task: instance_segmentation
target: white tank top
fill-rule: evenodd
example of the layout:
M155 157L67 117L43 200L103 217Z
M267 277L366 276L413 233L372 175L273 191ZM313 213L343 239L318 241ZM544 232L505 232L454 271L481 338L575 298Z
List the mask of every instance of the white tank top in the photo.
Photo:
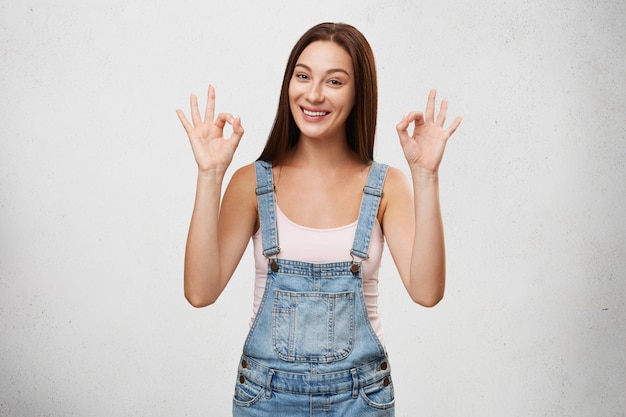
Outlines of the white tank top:
M353 260L350 254L357 226L357 221L345 226L335 228L323 229L308 228L297 224L288 219L276 205L276 217L279 245L281 249L278 258L313 263L326 263L348 261ZM380 225L377 220L373 227L369 251L369 258L362 261L363 285L364 297L370 322L376 334L383 345L383 331L378 309L378 277L384 244L384 239ZM255 264L255 282L252 322L256 316L264 291L267 275L267 259L263 254L262 237L260 227L253 237Z

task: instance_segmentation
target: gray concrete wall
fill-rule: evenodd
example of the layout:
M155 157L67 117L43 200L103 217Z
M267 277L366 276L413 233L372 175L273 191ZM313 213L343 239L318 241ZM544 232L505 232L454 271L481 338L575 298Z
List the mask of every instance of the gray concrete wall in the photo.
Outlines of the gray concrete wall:
M208 82L217 86L217 109L241 115L246 131L232 167L252 162L260 152L272 122L287 55L300 34L320 21L345 21L358 27L370 40L377 59L380 92L377 159L406 169L394 127L405 112L422 109L431 86L451 101L450 115L462 114L465 121L449 143L440 174L448 253L448 283L445 301L430 311L410 303L388 254L382 263L380 302L396 387L398 416L539 416L622 417L626 415L626 332L625 328L626 228L623 206L626 194L626 56L625 3L620 1L447 1L243 2L202 1L1 2L0 16L0 416L229 416L237 361L251 314L253 270L250 250L218 303L204 310L192 309L182 295L182 265L185 238L195 190L195 162L174 109L187 108L189 92L204 97Z

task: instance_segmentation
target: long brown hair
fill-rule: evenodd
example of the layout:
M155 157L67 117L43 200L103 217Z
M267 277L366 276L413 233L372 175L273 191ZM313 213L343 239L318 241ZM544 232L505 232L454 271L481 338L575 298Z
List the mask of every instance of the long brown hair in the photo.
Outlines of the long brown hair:
M351 25L340 23L321 23L308 30L297 42L290 54L285 71L281 89L276 117L264 149L258 159L278 164L282 161L288 150L294 147L299 139L300 132L290 111L288 89L296 63L303 50L310 44L316 41L331 41L342 47L351 57L355 79L355 103L346 121L346 133L348 144L364 163L370 163L373 159L374 142L377 116L377 81L374 57L370 46L363 34Z

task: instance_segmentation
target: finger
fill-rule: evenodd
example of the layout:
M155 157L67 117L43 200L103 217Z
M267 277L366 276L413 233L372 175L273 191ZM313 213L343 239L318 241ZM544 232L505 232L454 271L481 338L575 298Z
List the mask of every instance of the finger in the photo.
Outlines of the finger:
M179 109L180 110L176 110L177 115L184 128L187 133L189 133L193 127L189 122L185 115L183 111Z
M191 111L191 115L193 123L194 126L198 126L202 124L202 120L199 112L198 105L197 97L193 94L191 94L190 101Z
M404 115L401 120L396 126L396 130L399 131L403 130L407 130L410 122L409 121L407 118L408 115Z
M398 136L400 136L400 141L404 135L408 135L407 130L409 127L409 123L405 114L400 121L396 126L396 132L398 132Z
M241 123L241 121L240 117L238 117L234 119L233 124L233 131L229 139L227 140L232 141L234 147L236 148L238 145L244 133L244 129Z
M450 136L456 131L460 124L462 120L462 116L458 116L447 130Z
M396 125L397 134L398 134L401 144L402 145L404 145L409 139L408 131L407 130L410 123L408 119L408 115L404 115L400 122Z
M423 113L419 112L411 112L406 116L409 126L412 122L414 124L414 128L412 134L411 132L411 136L414 136L417 128L423 126L425 123L425 121Z
M216 119L215 120L215 125L220 129L224 128L225 124L228 123L232 125L234 121L234 118L232 114L228 113L219 113Z
M446 118L446 115L448 107L448 101L444 99L441 104L439 113L437 117L436 124L442 127L444 126Z
M415 112L415 111L407 114L406 118L408 124L414 122L416 126L417 126L421 125L425 123L424 114L421 112Z
M206 108L205 113L205 121L211 121L214 119L215 99L215 91L213 86L209 84L208 91L208 96Z
M436 89L433 88L429 93L426 109L426 121L433 122L434 122L435 103L436 95Z

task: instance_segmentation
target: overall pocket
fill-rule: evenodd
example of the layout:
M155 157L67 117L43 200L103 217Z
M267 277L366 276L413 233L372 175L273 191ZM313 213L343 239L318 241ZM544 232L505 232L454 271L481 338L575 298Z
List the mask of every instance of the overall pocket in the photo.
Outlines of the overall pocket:
M346 358L352 351L354 340L354 292L333 293L311 292L292 292L275 290L274 295L274 303L272 313L272 339L274 351L281 359L291 362L303 362L326 363Z
M249 407L253 405L261 398L265 391L263 387L251 381L240 375L237 380L235 387L233 402L235 406L244 407Z
M382 410L394 408L395 403L393 382L391 380L391 376L387 376L382 380L361 388L360 393L362 398L367 405L372 408Z

